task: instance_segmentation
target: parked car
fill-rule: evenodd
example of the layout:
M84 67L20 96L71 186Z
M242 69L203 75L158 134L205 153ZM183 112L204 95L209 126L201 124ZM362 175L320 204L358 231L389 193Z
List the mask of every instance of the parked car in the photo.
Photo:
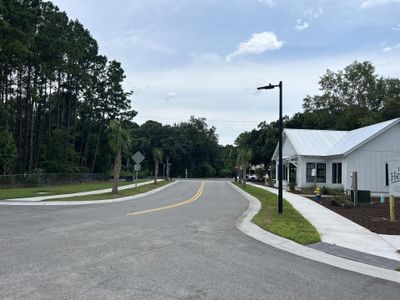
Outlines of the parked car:
M259 180L256 174L249 174L246 176L247 180L248 181L255 182Z

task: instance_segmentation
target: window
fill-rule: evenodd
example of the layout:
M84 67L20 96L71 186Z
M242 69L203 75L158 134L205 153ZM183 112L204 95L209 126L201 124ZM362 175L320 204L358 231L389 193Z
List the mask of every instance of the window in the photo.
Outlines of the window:
M314 182L315 180L313 176L312 175L312 169L316 168L315 167L315 163L307 163L306 166L306 182Z
M341 184L342 182L342 163L332 163L332 183L337 184Z
M321 183L325 183L326 181L326 164L324 163L318 163L317 166L317 182Z
M389 170L388 163L386 163L385 166L385 182L386 186L389 186Z
M308 182L312 182L325 183L326 181L326 164L324 163L307 163L306 166L306 181ZM316 179L313 175L312 177L312 169L315 169L316 167Z

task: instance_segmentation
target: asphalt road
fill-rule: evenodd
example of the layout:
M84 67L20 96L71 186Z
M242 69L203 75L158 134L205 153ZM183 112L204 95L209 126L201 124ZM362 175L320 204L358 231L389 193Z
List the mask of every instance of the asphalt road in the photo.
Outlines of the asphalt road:
M199 189L201 181L181 181L160 192L143 198L121 203L97 205L56 207L0 206L0 299L399 299L400 285L347 271L302 258L276 249L255 240L241 233L234 225L235 219L247 208L248 202L225 181L206 182L203 193L198 199L184 205L142 215L126 215L131 212L166 206L192 198Z

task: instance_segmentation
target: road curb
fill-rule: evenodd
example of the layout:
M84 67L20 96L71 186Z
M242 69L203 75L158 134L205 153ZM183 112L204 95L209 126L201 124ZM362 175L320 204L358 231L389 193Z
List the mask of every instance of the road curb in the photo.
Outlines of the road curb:
M312 260L357 273L398 283L400 283L400 272L390 270L373 266L339 257L304 246L290 240L278 236L262 229L252 222L252 218L258 213L261 208L261 204L258 199L247 193L232 183L230 183L233 188L249 201L249 205L246 211L236 219L235 224L238 229L247 235L266 244L287 252Z
M27 197L19 198L11 198L2 200L2 201L17 202L38 202L42 201L59 199L64 198L70 198L84 196L101 194L108 193L112 191L112 188L105 188L107 189L102 189L83 192L72 193L66 194L61 194L42 196ZM136 185L135 183L127 185L121 186L118 189L120 190L131 189L137 186L137 187L145 185L150 184L154 181L150 180L143 182L139 183ZM163 178L162 180L159 181L163 181Z
M180 181L175 181L163 186L155 189L148 192L130 196L123 197L115 199L103 200L78 201L56 201L34 202L20 202L22 201L14 202L10 201L8 202L5 200L0 201L0 205L17 206L70 206L85 205L102 204L106 204L122 202L133 200L140 198L157 193L161 191L170 187L179 182Z

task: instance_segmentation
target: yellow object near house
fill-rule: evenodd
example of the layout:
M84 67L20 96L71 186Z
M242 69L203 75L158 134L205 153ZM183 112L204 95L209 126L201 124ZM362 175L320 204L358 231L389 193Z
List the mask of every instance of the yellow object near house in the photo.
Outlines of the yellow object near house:
M317 187L314 192L317 196L321 195L320 187Z

